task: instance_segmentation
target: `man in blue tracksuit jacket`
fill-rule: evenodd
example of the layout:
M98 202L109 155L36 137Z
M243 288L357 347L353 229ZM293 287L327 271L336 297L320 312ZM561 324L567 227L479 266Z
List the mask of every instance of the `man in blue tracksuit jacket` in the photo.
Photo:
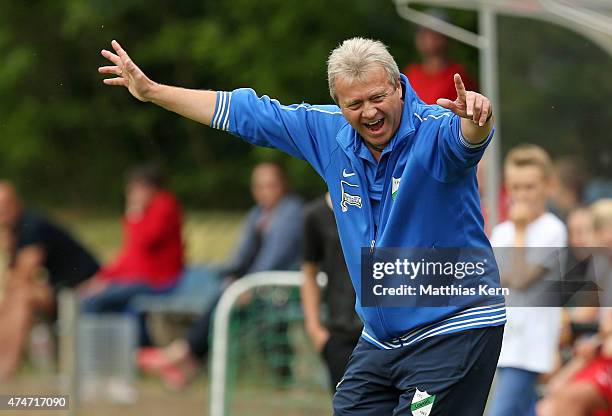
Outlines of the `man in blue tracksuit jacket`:
M309 162L327 183L330 192L343 249L357 297L356 309L364 324L363 335L352 356L334 397L334 415L482 415L499 353L505 319L504 299L499 293L499 275L493 260L471 284L490 288L493 292L450 293L433 305L417 301L418 306L392 307L364 299L361 283L372 281L372 273L362 273L362 266L372 259L376 250L392 247L439 249L444 248L490 248L483 226L477 187L475 168L493 134L492 108L488 99L482 95L465 89L459 75L455 75L457 100L442 99L434 106L426 105L418 98L383 43L355 37L344 42L329 55L328 76L330 92L337 105L312 106L308 104L285 106L266 96L259 97L250 89L221 92L183 89L154 83L138 68L116 41L111 42L115 53L103 50L102 55L111 61L112 65L100 68L98 72L117 75L104 83L127 87L132 95L142 101L149 101L187 117L238 136L253 144L276 148Z

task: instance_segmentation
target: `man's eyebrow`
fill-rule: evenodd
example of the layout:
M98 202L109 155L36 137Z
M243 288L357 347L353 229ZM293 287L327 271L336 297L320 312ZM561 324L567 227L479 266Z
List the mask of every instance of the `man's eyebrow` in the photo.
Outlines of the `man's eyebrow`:
M387 95L389 94L388 90L378 90L380 91L376 91L371 94L370 97L373 97L383 95Z
M362 100L358 99L351 99L353 100L346 101L345 105L347 106L351 106L356 104L361 103Z

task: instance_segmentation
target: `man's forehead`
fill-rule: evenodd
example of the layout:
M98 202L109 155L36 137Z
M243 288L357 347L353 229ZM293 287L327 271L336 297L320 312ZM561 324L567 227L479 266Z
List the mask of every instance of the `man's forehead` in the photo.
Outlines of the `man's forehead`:
M384 72L381 67L382 75L376 74L370 72L361 80L348 77L339 77L336 82L336 90L340 99L343 101L352 101L356 99L362 99L374 94L386 92L389 88L393 86Z

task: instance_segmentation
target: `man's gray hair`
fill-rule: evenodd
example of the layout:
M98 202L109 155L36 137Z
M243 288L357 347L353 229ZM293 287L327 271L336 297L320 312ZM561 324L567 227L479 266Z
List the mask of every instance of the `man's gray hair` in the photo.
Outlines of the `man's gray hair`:
M352 81L360 81L364 80L367 74L376 66L381 66L386 72L391 85L395 85L400 76L400 72L397 64L385 45L382 42L358 37L346 40L331 52L327 62L328 82L330 94L334 101L337 102L337 98L335 84L338 77L345 77Z

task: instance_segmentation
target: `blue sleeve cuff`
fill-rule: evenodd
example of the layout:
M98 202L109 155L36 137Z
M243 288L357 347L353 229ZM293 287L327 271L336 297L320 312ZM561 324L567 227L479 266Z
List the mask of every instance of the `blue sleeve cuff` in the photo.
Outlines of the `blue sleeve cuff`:
M461 126L459 124L459 141L461 146L465 149L471 151L476 151L482 148L487 146L491 140L494 134L495 128L493 127L490 132L486 139L479 143L473 144L466 140L463 135L461 130Z
M224 91L218 91L216 94L216 105L211 124L210 126L213 128L225 131L229 131L229 118L231 103L232 93Z

